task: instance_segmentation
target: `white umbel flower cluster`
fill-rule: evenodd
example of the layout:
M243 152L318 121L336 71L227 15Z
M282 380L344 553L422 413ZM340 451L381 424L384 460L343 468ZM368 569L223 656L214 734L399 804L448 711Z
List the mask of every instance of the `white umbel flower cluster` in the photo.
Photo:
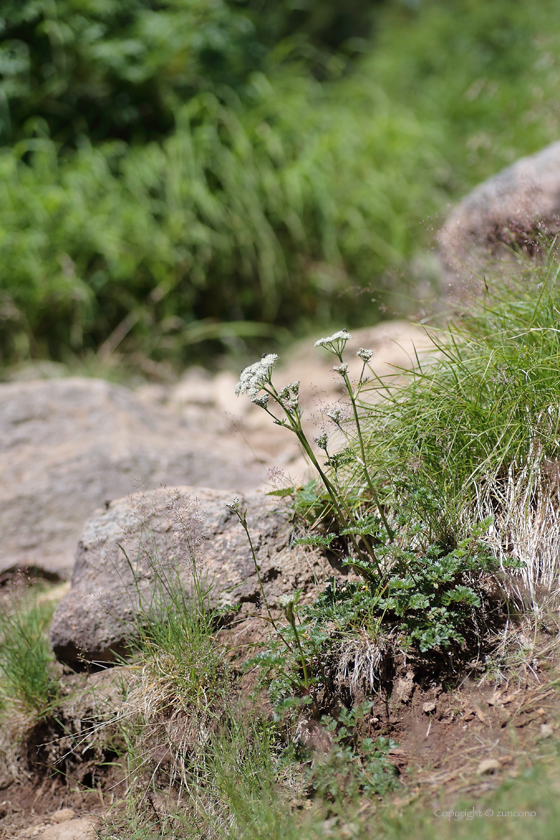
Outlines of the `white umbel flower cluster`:
M341 365L333 367L333 371L343 376L347 373L348 369L348 363L347 365L346 363Z
M373 350L369 349L360 348L356 354L365 364L369 362L373 355Z
M351 334L345 329L343 329L330 336L322 338L315 342L315 347L322 347L335 355L340 356L347 342L351 338Z
M253 364L244 369L240 375L240 380L236 386L235 391L236 395L246 394L251 398L256 397L267 382L270 382L271 370L278 359L278 355L274 354L265 354L260 361Z

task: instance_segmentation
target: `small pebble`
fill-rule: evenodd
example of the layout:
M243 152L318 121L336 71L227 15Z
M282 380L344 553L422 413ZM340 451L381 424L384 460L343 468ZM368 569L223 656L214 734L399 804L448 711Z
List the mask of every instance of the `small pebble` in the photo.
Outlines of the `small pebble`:
M495 759L490 758L481 761L478 767L477 772L478 775L489 775L495 773L500 767L499 762Z
M541 738L546 739L552 737L553 733L553 729L552 728L549 724L545 724L543 723L540 727L540 734Z
M45 830L40 836L39 840L96 840L100 837L96 827L98 821L94 818L84 818L82 819L76 819L66 820L61 823L52 825Z
M435 711L436 707L436 703L432 701L429 701L424 703L422 708L424 713L427 714L432 712Z
M66 821L71 820L76 818L76 813L73 809L69 808L64 808L57 811L51 815L50 819L55 823L61 823Z

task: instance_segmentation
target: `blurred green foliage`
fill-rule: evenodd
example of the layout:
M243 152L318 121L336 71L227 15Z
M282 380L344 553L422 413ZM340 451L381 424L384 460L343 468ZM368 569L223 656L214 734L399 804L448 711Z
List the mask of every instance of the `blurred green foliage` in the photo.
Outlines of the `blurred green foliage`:
M240 92L252 73L263 68L268 52L282 41L282 54L296 55L317 70L322 61L321 50L328 46L336 48L360 32L367 34L371 27L371 11L381 0L331 0L322 4L301 0L249 0L245 2L218 0L29 0L7 0L0 12L0 101L0 140L8 144L35 133L49 136L61 146L116 139L139 143L166 135L175 127L175 110L199 92L210 91L227 98L226 86Z
M174 127L174 109L201 90L210 90L222 81L236 88L262 60L264 46L258 42L251 18L220 0L172 0L161 3L138 0L27 0L23 3L15 1L2 5L3 37L0 54L2 74L2 139L9 143L34 133L50 136L58 144L94 143L113 138L140 143L167 134Z
M318 83L292 77L280 92L263 75L254 79L254 102L250 113L237 103L230 108L208 93L192 99L178 118L178 130L162 142L134 148L116 143L80 150L68 160L61 160L52 141L37 142L27 165L10 149L0 155L0 262L2 278L5 352L60 355L68 341L73 349L100 344L125 319L149 344L149 352L167 353L191 337L190 329L200 317L227 320L254 319L296 325L304 316L328 319L342 289L349 286L349 274L369 279L373 269L398 260L415 233L405 225L405 214L426 209L422 195L440 158L415 121L354 85L350 91L357 101L327 102ZM404 147L396 161L387 155L388 133ZM415 137L419 140L424 164L422 182L417 182L418 152L411 153ZM360 109L376 110L377 119L362 123ZM348 297L347 309L357 306L353 295ZM377 219L376 230L369 230L372 217ZM22 341L30 336L29 352ZM370 166L376 158L381 168Z
M559 138L560 103L554 93L560 80L560 3L556 0L538 0L530 6L516 0L405 0L392 4L384 20L383 29L364 71L380 84L392 100L411 108L423 124L437 124L443 134L445 159L454 169L454 185L464 189L511 163L524 153L530 153Z
M530 7L519 0L425 0L421 2L274 0L24 0L7 0L0 11L0 347L4 362L46 355L58 359L88 351L140 348L155 358L185 359L195 341L223 337L222 323L241 336L260 333L255 323L283 325L293 331L313 322L376 320L377 301L395 307L396 276L429 240L431 220L470 185L558 136L560 113L556 91L560 77L558 0L542 0Z

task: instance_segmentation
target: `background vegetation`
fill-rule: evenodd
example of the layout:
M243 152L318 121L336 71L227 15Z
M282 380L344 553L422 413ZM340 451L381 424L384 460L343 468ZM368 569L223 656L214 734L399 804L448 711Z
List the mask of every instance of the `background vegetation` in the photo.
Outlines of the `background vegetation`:
M4 363L40 356L63 360L87 352L139 349L155 358L192 359L192 344L210 339L270 334L272 325L298 331L310 322L329 322L333 309L350 324L378 317L378 307L402 308L406 288L395 275L411 276L410 260L429 243L431 225L468 187L517 158L557 138L560 117L556 93L559 76L558 0L541 0L530 7L519 0L460 0L313 2L209 0L28 0L2 4L0 29L0 349Z

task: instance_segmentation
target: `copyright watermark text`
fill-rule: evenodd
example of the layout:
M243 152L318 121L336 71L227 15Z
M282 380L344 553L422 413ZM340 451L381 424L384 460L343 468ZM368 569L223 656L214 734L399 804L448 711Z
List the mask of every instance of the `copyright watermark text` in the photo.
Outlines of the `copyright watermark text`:
M459 811L435 809L434 816L452 821L469 820L477 818L535 818L537 815L535 811L519 811L511 810L495 811L491 809L481 810L475 810L474 807L472 809Z

